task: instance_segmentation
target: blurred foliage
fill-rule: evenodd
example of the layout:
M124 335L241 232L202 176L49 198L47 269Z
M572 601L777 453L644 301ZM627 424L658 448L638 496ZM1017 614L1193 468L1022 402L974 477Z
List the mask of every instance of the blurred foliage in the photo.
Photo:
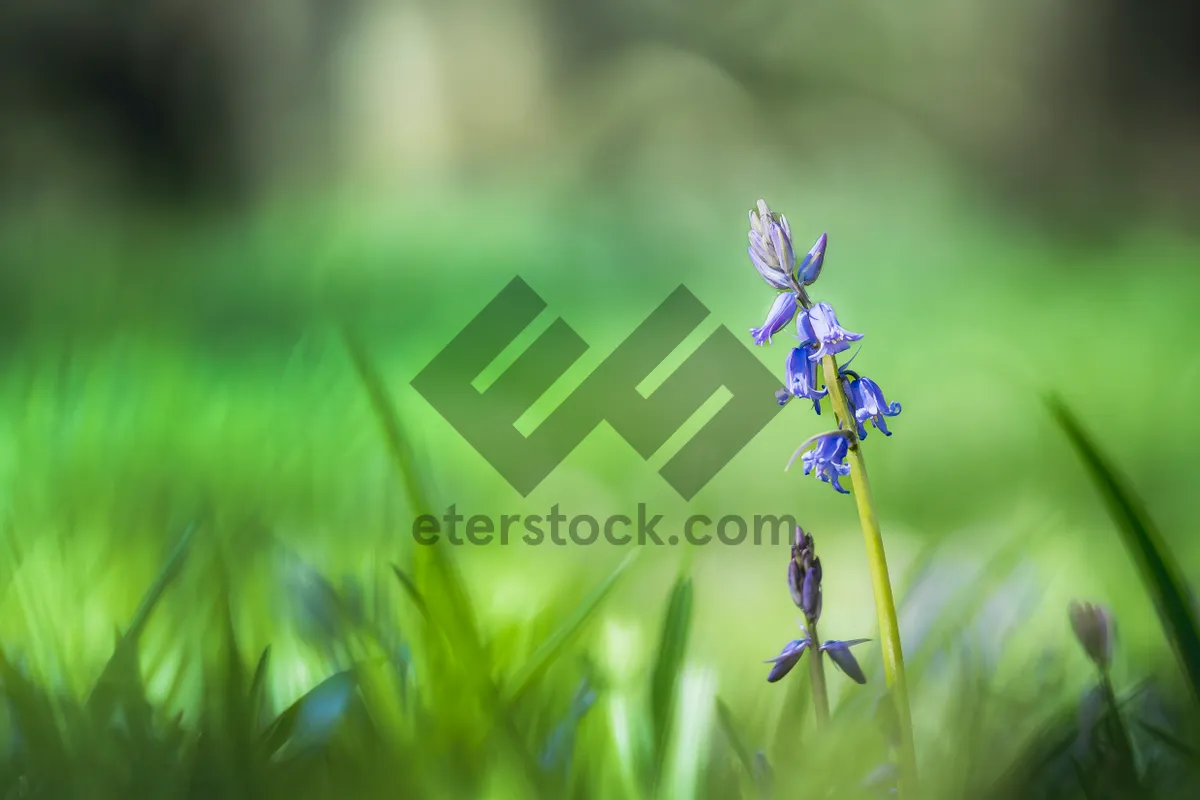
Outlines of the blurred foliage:
M761 321L764 295L744 256L745 211L761 195L787 214L802 241L832 234L823 285L845 324L873 342L862 366L905 406L888 448L866 444L901 609L923 774L928 797L1192 797L1199 776L1198 649L1190 577L1200 568L1195 526L1200 356L1194 353L1200 250L1187 230L1195 188L1189 27L1157 4L1114 0L1090 17L1069 4L761 4L445 2L99 4L8 2L0 20L0 688L0 798L251 797L884 797L892 780L879 654L861 651L867 686L832 681L833 730L814 731L805 669L769 687L764 663L796 624L783 587L787 543L618 553L612 547L415 548L411 520L454 504L468 513L625 513L644 502L676 527L687 514L797 513L821 539L830 627L867 632L874 617L860 539L844 499L781 469L789 451L817 427L785 412L690 503L680 502L655 473L671 452L644 461L602 426L528 499L515 494L405 383L517 273L591 345L561 383L573 384L682 282L713 312L706 324L740 332ZM1078 596L1112 607L1121 629L1112 675L1100 680L1070 634L1065 604ZM1071 408L1065 438L1036 398L1050 388ZM521 422L531 428L559 399L552 390ZM779 373L778 352L757 351Z
M290 559L286 617L273 619L269 635L283 643L291 629L303 643L281 658L273 645L246 657L248 604L235 579L246 571L239 542L214 539L211 515L186 526L91 685L72 689L81 662L64 648L34 663L9 644L0 656L0 674L7 711L0 791L13 798L494 796L655 797L887 796L893 777L888 765L889 730L878 685L844 694L831 729L815 736L802 703L805 670L796 673L783 700L740 707L721 701L716 673L688 665L694 589L686 573L670 589L657 640L638 645L639 631L603 621L602 601L630 560L581 600L563 592L522 624L488 627L450 548L415 548L402 566L375 564L372 580L351 576L339 588L306 564ZM1082 667L1067 636L1049 641L1036 662L1012 646L1023 631L1022 608L1007 631L984 606L1021 602L1007 580L1012 560L993 559L991 578L945 593L920 617L927 629L906 641L923 715L924 797L1186 797L1200 775L1196 697L1178 703L1179 676L1166 671L1120 695L1092 689L1076 707L1065 690ZM347 340L409 507L432 508L401 420L365 349L352 335ZM1137 505L1065 409L1062 422L1114 509ZM188 570L201 578L171 627L153 631L150 620ZM920 560L905 606L927 585L944 591L944 563L934 551ZM8 582L31 625L41 622L34 585L21 585L20 562ZM296 697L280 678L290 661L325 674ZM1145 574L1149 591L1174 596L1185 589L1161 584L1169 570ZM1142 558L1166 564L1171 556L1151 539ZM969 633L979 620L990 647L973 647ZM30 628L25 643L42 646L51 630ZM177 655L175 664L156 663L154 643ZM1192 629L1167 628L1174 642L1197 636ZM867 659L867 670L878 676L878 658ZM8 534L15 554L21 539Z

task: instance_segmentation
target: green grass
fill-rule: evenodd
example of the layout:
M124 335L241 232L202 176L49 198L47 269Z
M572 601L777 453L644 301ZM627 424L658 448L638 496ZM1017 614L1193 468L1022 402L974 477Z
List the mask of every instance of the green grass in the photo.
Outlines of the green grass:
M822 630L842 638L874 635L870 590L852 509L824 488L781 471L788 454L817 425L784 413L688 506L610 430L598 430L528 499L517 498L405 383L512 274L519 273L602 354L682 280L733 330L755 324L764 304L741 253L741 218L682 247L652 235L662 221L606 223L579 253L555 226L481 218L478 244L453 237L450 222L422 217L402 228L300 225L292 218L125 241L96 229L58 238L20 229L1 239L8 288L22 293L25 322L7 315L0 378L0 683L0 797L875 797L889 752L879 656L862 646L865 688L831 672L832 731L815 735L804 669L768 686L763 662L797 631L784 584L786 546L618 551L611 547L417 548L408 535L413 515L456 503L469 512L542 513L554 502L579 513L623 513L644 501L677 521L686 513L799 513L821 541L826 593ZM1196 776L1200 721L1192 691L1197 641L1187 581L1199 555L1185 533L1196 518L1193 386L1199 361L1171 344L1194 330L1179 267L1196 253L1172 242L1137 276L1124 267L1145 242L1118 253L1064 253L1047 243L1014 241L967 217L959 239L911 246L879 216L880 235L855 237L853 216L834 207L827 284L844 323L873 337L861 364L906 406L885 448L866 442L899 594L922 772L928 797L1098 797L1133 773L1144 795L1181 798ZM1094 677L1067 624L1066 601L1077 596L1110 604L1121 627L1114 678L1124 701L1118 716L1093 693ZM1173 377L1177 391L1117 380L1136 349L1145 374ZM1037 398L1052 387L1074 413L1067 437ZM1114 718L1135 742L1133 767L1112 756ZM71 283L29 266L84 263ZM1128 313L1112 312L1114 276L1121 276ZM965 261L996 278L985 286L963 275ZM454 277L457 264L480 265L474 283ZM582 261L594 274L563 273Z

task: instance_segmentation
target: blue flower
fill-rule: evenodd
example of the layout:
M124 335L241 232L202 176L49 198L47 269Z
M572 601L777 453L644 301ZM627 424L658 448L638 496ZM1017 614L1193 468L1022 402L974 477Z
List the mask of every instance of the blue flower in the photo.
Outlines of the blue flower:
M821 270L827 245L827 234L823 233L802 260L797 268L797 280L804 286L810 285L818 279Z
M803 344L792 350L788 357L786 365L786 389L792 396L811 400L815 413L820 414L820 400L828 394L828 388L817 389L816 363L807 356L814 350L810 344Z
M804 453L801 458L805 475L815 472L819 480L830 483L837 492L845 494L850 493L839 484L839 477L849 475L850 467L844 462L849 448L846 436L839 432L832 432L819 437L815 448Z
M863 338L862 334L847 331L839 325L835 312L831 305L825 302L820 302L804 312L797 320L797 332L801 341L813 341L820 345L809 357L812 361L819 361L824 355L834 355L849 349L851 343Z
M756 344L760 345L770 342L773 335L791 322L797 311L797 299L795 293L787 292L778 295L772 306L762 327L749 329Z
M829 640L820 646L819 650L829 655L834 664L850 678L861 685L867 682L866 677L856 659L849 649L854 646L871 640L868 639L857 639L848 641Z
M828 640L819 646L818 651L828 654L835 666L858 684L865 684L867 679L850 648L855 645L870 641L869 639L856 639L847 641ZM789 673L798 664L805 652L812 644L808 631L801 626L805 638L788 642L777 657L764 661L773 665L767 679L771 683L777 682Z
M849 383L847 397L854 406L859 438L865 438L867 434L864 423L870 420L876 428L887 436L891 435L884 418L898 416L901 412L901 406L898 402L888 403L878 385L871 379L864 377L857 377Z
M748 253L756 269L768 284L778 289L792 288L793 283L793 272L795 268L795 255L791 240L790 228L785 217L773 213L764 200L758 200L757 209L749 212L750 225Z
M768 682L773 683L781 679L788 674L800 660L810 643L808 638L790 641L783 649L778 657L763 662L774 664L767 678Z

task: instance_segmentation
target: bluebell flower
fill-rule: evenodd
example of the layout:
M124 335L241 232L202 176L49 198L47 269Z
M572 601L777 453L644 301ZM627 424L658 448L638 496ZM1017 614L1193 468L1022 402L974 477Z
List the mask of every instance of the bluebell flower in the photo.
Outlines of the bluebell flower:
M847 397L853 406L858 429L859 438L865 438L867 434L864 423L870 420L876 428L887 436L891 435L884 418L898 416L901 412L901 406L898 402L888 403L885 398L880 387L871 379L857 376L848 384Z
M808 354L813 351L810 343L806 343L793 349L789 355L786 365L786 389L792 396L811 400L815 413L820 414L820 400L828 394L828 388L817 389L817 363L808 358Z
M819 361L824 355L835 355L848 349L851 343L862 339L863 335L845 330L839 324L834 310L828 302L820 302L805 311L797 320L797 333L801 341L814 341L820 347L808 356L812 361Z
M756 344L761 345L771 341L772 336L791 322L797 311L797 299L795 293L785 292L778 295L772 306L762 327L749 329Z
M820 652L828 654L835 665L850 678L861 685L867 682L866 677L856 659L850 650L852 646L869 641L869 639L858 639L848 641L828 640L819 647Z
M750 225L748 253L756 269L768 284L778 289L786 289L793 287L793 272L795 268L795 255L791 240L790 228L785 217L773 213L764 200L758 200L757 209L749 212Z
M839 484L839 477L849 475L850 467L844 462L848 451L848 442L844 433L832 432L819 437L815 448L804 453L801 457L805 475L815 472L819 480L830 483L837 492L845 494L850 493Z
M827 245L827 234L823 233L802 260L796 269L798 282L805 286L810 285L818 279L821 270Z
M828 654L836 667L853 680L861 685L867 682L865 675L850 649L853 646L869 641L869 639L857 639L848 641L828 640L819 646L819 652ZM777 682L789 673L799 662L806 651L811 647L812 641L808 631L801 626L805 637L787 643L777 657L764 661L773 665L767 679L769 683Z
M763 663L774 663L767 679L769 683L773 683L778 681L788 674L800 660L810 643L808 637L798 640L794 640L785 645L779 656Z

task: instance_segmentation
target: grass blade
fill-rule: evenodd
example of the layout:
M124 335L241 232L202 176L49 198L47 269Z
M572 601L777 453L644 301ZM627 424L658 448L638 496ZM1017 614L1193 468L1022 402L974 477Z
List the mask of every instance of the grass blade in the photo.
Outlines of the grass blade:
M271 649L269 645L264 648L257 663L252 679L250 689L250 705L255 725L261 724L266 712L267 677L269 672Z
M753 780L756 776L754 758L738 731L731 711L724 701L717 699L717 717L719 726L729 743L731 748L744 769L746 775Z
M678 579L673 588L661 632L651 683L651 712L654 734L654 785L657 786L665 760L672 718L690 632L693 601L693 591L691 578L684 575Z
M119 638L113 653L93 687L86 702L86 709L98 721L106 720L121 701L121 696L132 690L144 699L141 693L137 654L139 638L147 623L151 614L170 584L180 572L186 559L189 546L197 526L193 521L185 530L161 571L142 599L127 629Z
M454 644L453 651L462 664L470 666L472 674L479 676L484 702L496 714L496 721L531 786L538 787L540 778L536 762L529 753L517 728L501 699L499 689L491 677L491 659L478 628L466 584L445 547L423 546L417 548L412 580L401 570L394 569L396 576L411 597L420 599L419 604L433 628L439 629ZM411 511L415 514L429 513L434 509L429 493L421 480L416 458L385 382L373 363L365 346L349 326L344 323L338 327L342 340L382 430L387 450L404 485Z
M1108 463L1072 413L1058 398L1052 397L1048 402L1052 413L1086 467L1093 481L1102 494L1130 555L1154 604L1168 640L1187 679L1194 699L1200 700L1200 632L1188 587L1168 548L1138 500Z
M326 729L340 717L341 699L347 696L356 683L356 671L352 668L333 674L311 689L278 715L263 733L260 739L264 755L272 756L291 740L298 730L302 733L310 717L325 724ZM332 705L337 713L332 717L325 713L331 697L335 701ZM310 722L307 727L313 727Z
M512 689L507 693L506 702L510 704L517 703L558 655L563 648L593 616L625 571L637 557L639 551L634 551L621 562L580 604L572 613L539 647L512 681Z
M420 478L416 458L385 382L374 365L365 346L349 326L341 325L340 331L344 344L381 428L387 450L402 481L411 511L415 514L430 513L433 509L429 494ZM446 633L457 638L475 664L488 664L487 655L477 628L468 593L461 576L444 548L435 546L424 546L417 549L419 568L413 585L423 587L426 604L432 604L434 587L447 604L450 619L440 621ZM405 579L398 574L404 584Z
M1138 719L1137 723L1145 732L1178 755L1193 763L1200 763L1200 754L1195 747L1187 743L1166 729L1146 721Z

